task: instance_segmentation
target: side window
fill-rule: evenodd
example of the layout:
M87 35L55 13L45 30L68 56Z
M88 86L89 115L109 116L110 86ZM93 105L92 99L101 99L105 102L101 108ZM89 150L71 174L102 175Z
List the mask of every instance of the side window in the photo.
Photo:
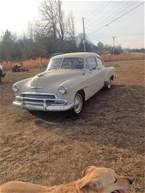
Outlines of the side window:
M97 65L96 58L94 57L88 57L87 60L87 69L92 70L96 70Z
M103 64L101 60L102 59L96 58L97 60L98 67L101 68L103 67Z

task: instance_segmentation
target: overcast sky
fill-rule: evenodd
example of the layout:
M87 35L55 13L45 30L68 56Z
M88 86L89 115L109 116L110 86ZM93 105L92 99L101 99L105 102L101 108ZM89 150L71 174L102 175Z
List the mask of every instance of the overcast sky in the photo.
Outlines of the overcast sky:
M130 13L106 26L109 23L118 17L123 15L128 11L139 5L142 1L97 1L69 1L65 0L63 3L63 8L66 16L69 12L73 13L75 20L76 28L76 32L78 33L82 32L82 16L85 20L86 33L89 39L96 44L99 40L107 44L112 44L112 36L116 36L116 45L121 45L124 47L131 47L129 48L138 47L136 48L144 47L144 6L143 4ZM27 24L39 19L40 14L39 9L40 4L42 0L0 0L0 33L5 31L7 29L11 30L11 31L20 35L27 32L28 26Z

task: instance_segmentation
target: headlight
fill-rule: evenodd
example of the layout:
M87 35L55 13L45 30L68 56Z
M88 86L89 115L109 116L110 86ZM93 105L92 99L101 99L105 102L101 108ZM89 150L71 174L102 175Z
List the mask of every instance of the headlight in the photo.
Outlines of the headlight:
M17 85L15 84L13 84L12 88L14 92L18 92L19 90Z
M59 93L64 95L65 94L67 93L67 89L62 86L61 85L58 89L58 91Z

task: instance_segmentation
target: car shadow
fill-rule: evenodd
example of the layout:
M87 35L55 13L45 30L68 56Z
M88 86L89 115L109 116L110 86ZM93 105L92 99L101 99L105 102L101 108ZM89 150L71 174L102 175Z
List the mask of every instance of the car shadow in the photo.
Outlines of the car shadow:
M83 112L78 116L74 116L69 112L32 112L33 116L36 117L35 123L39 129L44 129L47 131L55 132L60 135L65 135L71 139L75 140L93 142L104 145L110 145L122 148L128 148L132 150L136 150L142 152L144 151L142 146L143 142L143 137L142 137L144 125L144 121L143 117L144 111L144 87L138 86L114 85L112 89L109 90L103 89L86 102ZM138 137L136 137L136 131L140 137L140 141L138 141ZM134 145L139 143L141 146L139 147ZM111 135L111 140L109 139Z

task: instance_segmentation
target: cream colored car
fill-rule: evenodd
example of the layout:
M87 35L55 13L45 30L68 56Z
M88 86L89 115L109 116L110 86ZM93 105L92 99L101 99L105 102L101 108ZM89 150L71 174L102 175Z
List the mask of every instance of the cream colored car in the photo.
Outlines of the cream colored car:
M84 52L80 53L72 53L55 56L51 58L46 71L43 72L33 77L17 82L13 86L13 90L15 93L15 100L12 104L23 107L30 110L49 111L64 111L72 109L75 114L81 113L85 101L91 97L103 87L111 88L112 81L116 76L114 67L105 67L100 56L95 53L89 53Z

